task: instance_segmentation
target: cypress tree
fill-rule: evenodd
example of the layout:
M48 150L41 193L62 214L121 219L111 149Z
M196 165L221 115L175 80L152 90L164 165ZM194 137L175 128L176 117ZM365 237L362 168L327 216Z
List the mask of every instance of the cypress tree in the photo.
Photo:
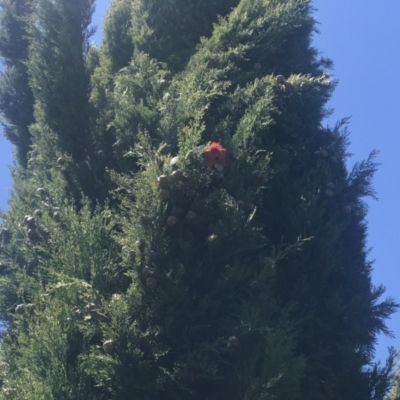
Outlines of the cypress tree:
M114 74L122 68L127 66L131 60L134 48L133 39L131 34L132 26L132 2L128 0L119 0L112 3L106 15L103 31L103 39L101 49L104 54L103 61L110 64L109 68L111 73Z
M114 1L107 16L104 41L99 49L88 46L93 1L36 0L29 29L28 69L35 103L31 158L26 170L18 167L14 175L14 189L1 231L0 316L6 325L2 341L0 370L1 398L36 399L196 399L200 400L301 399L384 399L390 389L395 351L390 352L386 366L372 364L377 333L390 334L384 322L398 307L392 299L380 300L385 288L373 286L366 245L366 196L376 197L371 180L377 168L374 152L348 172L346 165L348 134L345 118L332 128L322 126L328 100L335 86L328 72L332 61L321 58L310 42L316 29L310 0L173 1Z
M220 18L225 16L238 4L238 0L190 0L186 1L176 0L165 2L139 0L141 1L132 2L133 17L132 22L133 40L136 48L160 62L167 63L170 70L174 72L181 71L195 51L201 37L208 37L211 33L214 23Z
M90 78L85 63L85 59L93 29L89 27L94 9L94 0L56 0L38 0L34 5L33 16L29 31L30 39L28 66L31 84L35 100L35 121L31 128L34 144L30 160L33 168L48 169L55 165L58 158L64 158L68 165L64 172L70 192L79 199L79 190L94 200L96 196L96 172L97 166L93 153L94 146L90 123L89 100L89 86Z
M113 1L104 19L103 39L100 48L90 47L87 62L89 69L92 69L90 85L91 126L93 130L96 158L99 165L103 170L107 168L121 168L121 160L123 165L123 151L119 151L115 129L115 113L116 107L115 100L119 95L114 95L115 79L121 69L129 66L133 53L134 48L131 33L131 14L132 2L128 0ZM131 170L133 163L128 163L125 170ZM107 175L103 181L109 182Z
M29 0L5 0L0 3L1 8L0 17L0 56L2 57L4 65L4 71L0 76L0 111L2 115L3 125L5 137L15 145L16 158L22 168L26 168L27 164L27 153L29 152L31 143L31 135L28 128L33 121L33 95L30 87L26 63L28 56L28 48L29 44L27 36L27 29L31 8Z

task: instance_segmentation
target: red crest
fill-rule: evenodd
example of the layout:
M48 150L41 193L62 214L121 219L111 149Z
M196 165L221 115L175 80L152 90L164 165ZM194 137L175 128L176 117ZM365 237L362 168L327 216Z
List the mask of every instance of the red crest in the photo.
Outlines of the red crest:
M221 165L225 166L226 149L222 147L221 143L213 142L205 148L203 153L206 161L207 167L211 167L215 165Z

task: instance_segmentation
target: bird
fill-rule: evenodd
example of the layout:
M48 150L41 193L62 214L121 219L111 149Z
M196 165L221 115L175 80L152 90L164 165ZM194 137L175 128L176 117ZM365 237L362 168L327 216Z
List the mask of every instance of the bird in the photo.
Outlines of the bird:
M187 157L194 153L198 154L202 153L205 165L209 168L214 168L221 171L226 164L226 150L219 142L213 142L208 145L204 147L205 146L199 146L192 150L188 152ZM176 168L178 163L179 157L177 156L172 158L170 163L173 168Z
M205 162L208 168L211 168L216 166L220 166L224 167L226 164L226 149L222 147L221 143L216 142L212 142L210 145L206 146L203 152L203 156L205 160Z

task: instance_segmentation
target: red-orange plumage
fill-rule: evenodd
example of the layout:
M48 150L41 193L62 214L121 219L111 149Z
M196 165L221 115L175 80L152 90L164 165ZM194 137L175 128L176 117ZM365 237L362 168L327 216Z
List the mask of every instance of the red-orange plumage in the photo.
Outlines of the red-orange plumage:
M207 167L211 167L215 165L220 165L225 166L226 162L225 160L226 154L226 149L222 147L221 143L213 142L205 148L203 153L207 166Z

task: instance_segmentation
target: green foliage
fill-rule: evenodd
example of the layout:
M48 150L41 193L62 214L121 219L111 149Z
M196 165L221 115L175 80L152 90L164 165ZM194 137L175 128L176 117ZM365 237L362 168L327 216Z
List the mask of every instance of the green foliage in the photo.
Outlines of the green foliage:
M90 48L86 60L90 75L90 95L89 99L90 115L90 122L93 138L93 148L98 168L104 174L100 178L106 190L110 190L110 183L105 168L122 168L120 164L123 159L121 149L115 149L115 144L118 143L115 130L115 113L118 107L114 100L120 99L121 93L114 94L115 84L115 79L119 70L125 67L129 67L133 54L133 45L130 33L131 25L131 8L132 2L124 0L113 2L107 13L104 23L104 36L100 49ZM127 165L125 169L130 170L133 165ZM108 193L104 193L105 198ZM124 127L129 129L132 127Z
M85 65L85 57L88 47L88 41L93 32L89 27L95 0L80 1L52 0L40 0L35 3L33 21L30 26L31 41L30 42L28 67L30 76L30 83L35 99L35 123L30 127L34 138L34 149L32 157L40 157L48 168L57 161L57 152L71 157L70 176L66 176L72 188L77 181L80 190L93 199L96 195L96 184L97 166L93 156L93 141L90 124L89 105L89 78Z
M132 24L132 8L133 2L130 0L117 0L112 2L111 6L107 12L104 22L103 33L103 40L101 46L102 52L104 55L104 61L112 73L116 73L122 68L127 66L131 60L134 48L131 34Z
M157 134L156 124L159 117L158 104L162 91L160 84L164 77L165 73L156 62L143 53L136 51L130 65L120 70L114 81L114 92L115 118L113 124L116 132L117 142L114 146L117 152L121 152L121 148L126 150L133 146L136 141L136 136L139 129L144 129L152 132L156 138Z
M29 131L29 126L33 121L33 97L29 82L28 73L26 65L28 54L27 26L31 10L30 1L21 0L6 0L1 2L0 23L0 54L5 65L5 69L0 76L0 108L5 136L9 140L16 146L16 154L19 165L26 169L27 164L27 153L29 152L31 141L31 135Z
M267 79L268 75L284 75L288 78L293 75L285 85L276 85L276 91L280 91L284 97L294 97L300 90L301 83L305 81L313 86L313 93L319 92L319 96L305 96L314 99L311 109L317 114L315 120L320 120L323 113L322 108L332 89L328 77L323 75L321 70L322 60L316 60L316 51L309 47L309 38L313 30L313 20L309 14L309 1L268 2L261 1L243 2L225 19L220 20L211 37L203 40L182 75L171 88L168 97L164 96L164 107L167 111L161 123L162 130L171 143L176 137L175 132L187 124L190 119L201 113L206 129L202 140L224 139L227 134L232 135L238 119L248 104L241 104L237 91L242 92L246 86L258 86L258 79ZM297 102L303 104L302 97ZM289 40L296 36L296 41ZM263 96L259 89L258 95ZM310 115L309 121L314 121Z
M210 36L213 26L219 17L223 17L230 13L231 9L238 4L238 0L171 0L167 1L159 0L151 1L141 0L132 2L132 35L135 48L148 54L159 62L167 63L169 69L175 73L182 71L193 54L201 38Z
M171 173L170 160L163 145L156 151L152 149L150 137L142 134L132 156L136 156L143 170L134 177L117 177L119 189L116 194L120 201L121 210L117 215L125 215L127 219L122 219L120 243L128 258L131 253L135 255L133 277L144 284L144 294L148 299L145 310L148 320L146 324L158 332L156 353L152 361L162 370L152 378L163 385L155 389L172 399L181 397L208 398L213 395L224 398L247 397L268 396L275 392L284 393L290 398L297 398L304 364L302 358L293 357L292 327L286 325L287 314L291 313L290 306L284 307L273 298L276 264L302 246L301 242L282 248L274 248L262 234L262 225L255 220L253 209L246 212L240 210L233 196L243 191L234 177L227 177L227 185L233 193L214 185L211 171L204 166L201 156L193 153L182 163L181 170L185 177L184 181L169 181L170 199L167 204L158 196L157 176ZM237 335L243 348L235 349L229 343L229 337ZM268 158L259 160L259 167L268 168ZM175 226L169 223L172 217L177 219ZM276 363L269 362L277 352ZM152 288L153 278L158 288ZM228 385L224 380L232 377ZM253 193L254 201L258 193Z
M2 302L2 319L10 321L11 327L3 339L3 349L16 358L8 367L18 385L14 387L22 398L72 398L92 398L91 391L82 382L84 375L80 373L80 353L91 345L102 346L102 325L110 320L109 309L106 305L109 292L127 287L119 265L119 248L110 238L109 211L96 212L94 216L87 205L78 214L73 207L63 204L59 207L60 219L46 212L46 202L41 202L42 213L39 217L35 216L35 229L37 233L35 240L23 240L24 233L21 224L14 225L12 241L4 246L3 255L13 273L1 276L1 285L4 289L11 286L15 291L14 303L8 305ZM25 255L25 260L34 257L35 263L23 264L24 260L19 253ZM18 345L11 340L15 332L18 332ZM5 219L10 227L13 223L11 215ZM23 358L17 357L21 348L25 349ZM16 220L22 221L22 215L15 215ZM10 296L3 292L2 295L10 300Z
M25 74L29 74L35 108L32 121L6 118L8 84L22 85L21 72L11 62L2 82L3 115L10 126L30 126L28 168L17 167L13 172L14 188L0 232L0 317L5 324L0 355L0 399L60 399L243 400L276 399L383 400L392 385L395 352L391 350L386 366L372 364L377 333L391 334L384 322L398 307L392 299L380 300L385 289L371 285L371 266L366 247L366 196L376 197L371 181L377 168L376 151L348 172L346 166L348 135L346 118L332 128L322 127L326 104L335 85L326 70L330 65L310 44L315 27L310 0L142 1L114 0L105 20L104 40L99 49L88 45L93 0L35 0L28 19L15 19L11 1L5 3L0 29L0 51L7 59L13 40L30 52L18 54L18 60L27 59ZM226 164L221 155L206 153L207 146L217 140L226 150Z

